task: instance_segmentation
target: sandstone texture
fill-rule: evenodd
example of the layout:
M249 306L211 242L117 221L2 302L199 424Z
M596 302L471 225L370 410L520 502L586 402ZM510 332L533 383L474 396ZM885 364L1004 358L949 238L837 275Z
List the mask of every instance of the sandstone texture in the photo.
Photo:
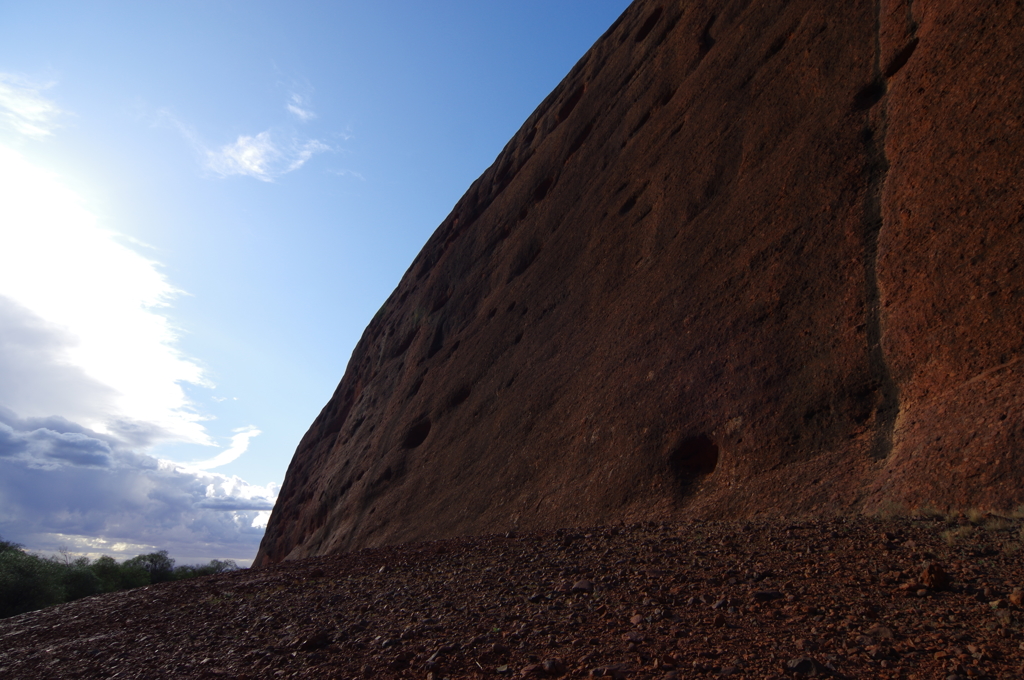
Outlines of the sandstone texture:
M1024 187L1024 8L1020 1L637 0L564 78L440 225L366 330L336 391L297 448L255 564L377 546L484 533L640 521L876 512L897 506L1008 508L1024 503Z
M977 526L960 519L861 519L723 521L643 524L476 537L366 549L89 598L0 621L0 678L304 678L353 680L371 678L600 678L668 680L730 676L760 680L796 680L806 677L903 680L1018 680L1024 676L1021 521L979 517Z

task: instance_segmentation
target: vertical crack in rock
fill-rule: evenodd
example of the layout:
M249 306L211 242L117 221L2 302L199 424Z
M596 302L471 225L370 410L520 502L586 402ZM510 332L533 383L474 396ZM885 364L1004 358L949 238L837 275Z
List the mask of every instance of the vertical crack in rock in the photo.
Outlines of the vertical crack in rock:
M874 459L886 459L891 452L894 426L899 409L899 397L882 344L882 328L878 274L878 242L883 225L882 196L889 167L885 149L887 126L887 85L883 77L881 61L881 25L882 17L881 0L876 0L875 50L872 82L860 90L854 100L854 107L864 111L865 125L862 135L866 159L864 171L866 188L862 221L862 241L865 279L864 280L866 338L871 379L875 392L875 437L870 453Z

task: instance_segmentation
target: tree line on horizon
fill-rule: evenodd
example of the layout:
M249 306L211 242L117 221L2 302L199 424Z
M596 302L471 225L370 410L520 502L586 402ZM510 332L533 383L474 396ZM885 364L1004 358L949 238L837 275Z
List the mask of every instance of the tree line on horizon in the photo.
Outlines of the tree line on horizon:
M136 556L119 563L112 557L102 556L93 561L86 557L72 558L65 549L60 556L42 557L25 551L21 545L3 540L0 536L0 619L93 595L140 587L158 583L210 575L239 569L233 560L212 560L206 565L175 565L175 560L164 550Z

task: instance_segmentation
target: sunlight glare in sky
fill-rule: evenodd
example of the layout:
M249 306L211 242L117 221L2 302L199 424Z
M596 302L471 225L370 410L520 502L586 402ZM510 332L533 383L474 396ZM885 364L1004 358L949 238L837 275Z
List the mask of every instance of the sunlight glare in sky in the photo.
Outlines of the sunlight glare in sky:
M0 294L12 299L47 322L70 332L77 342L66 348L64 360L115 391L115 412L106 416L156 424L170 438L204 444L213 443L201 424L201 417L192 409L180 383L211 386L200 366L173 347L178 335L168 320L157 312L179 293L158 269L157 264L118 242L116 235L100 228L96 217L83 206L81 198L62 184L56 175L36 167L15 150L0 146L0 220L4 247L0 248ZM108 423L98 417L85 425L105 433ZM52 413L23 413L27 415L48 416Z

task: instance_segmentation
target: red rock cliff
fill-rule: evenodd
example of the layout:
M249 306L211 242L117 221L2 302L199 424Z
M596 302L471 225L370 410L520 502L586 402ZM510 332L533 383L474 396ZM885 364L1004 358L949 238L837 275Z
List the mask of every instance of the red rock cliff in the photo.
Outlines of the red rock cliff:
M597 524L627 518L875 511L887 504L1000 507L1024 503L1024 265L1024 10L1021 2L753 0L636 0L545 100L432 236L358 343L341 384L297 448L255 564L389 543L528 527Z

